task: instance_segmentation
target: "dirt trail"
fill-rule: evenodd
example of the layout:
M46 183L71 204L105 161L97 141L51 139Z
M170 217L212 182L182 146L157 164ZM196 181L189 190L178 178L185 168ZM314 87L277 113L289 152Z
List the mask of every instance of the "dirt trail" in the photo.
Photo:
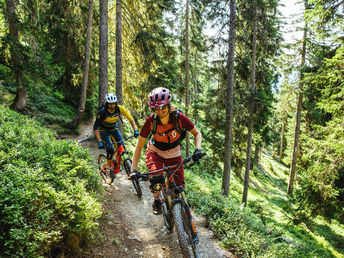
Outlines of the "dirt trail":
M140 182L143 191L143 195L140 199L136 195L132 183L128 180L124 171L120 171L112 185L104 185L105 193L105 197L103 203L103 218L100 225L103 230L102 241L93 246L83 250L83 257L154 257L158 258L173 257L182 257L175 231L170 232L165 226L163 220L162 215L157 216L152 213L152 196L149 190L148 182ZM222 249L210 230L206 228L206 219L195 216L195 222L199 233L200 241L199 247L201 257L234 257L232 254ZM95 141L85 141L80 144L86 148L90 149L92 155L96 158L100 152L97 147ZM92 124L82 126L79 138L84 138L92 134Z

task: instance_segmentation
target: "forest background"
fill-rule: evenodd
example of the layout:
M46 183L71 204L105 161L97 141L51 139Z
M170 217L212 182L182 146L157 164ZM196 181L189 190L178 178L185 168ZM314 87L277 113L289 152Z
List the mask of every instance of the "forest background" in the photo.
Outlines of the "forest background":
M285 19L279 11L278 0L226 1L191 0L187 1L156 0L132 1L92 1L0 0L0 24L1 150L0 166L2 175L1 202L1 244L6 255L16 250L20 255L48 253L70 233L76 231L83 235L93 232L99 211L95 192L99 190L86 154L69 143L55 143L53 134L29 125L37 123L9 111L8 106L56 132L77 132L78 125L93 118L106 92L116 92L122 105L128 108L140 127L150 113L145 100L151 89L161 86L169 88L173 93L174 102L196 123L204 138L203 147L209 157L201 169L207 172L194 171L208 186L204 188L190 177L190 195L199 212L207 216L226 247L236 253L251 256L260 255L343 256L344 188L344 101L343 72L344 67L343 22L344 7L341 1L308 0L301 3L304 8L293 19L292 31L301 31L302 38L283 41ZM76 166L88 166L77 193L71 187L74 179L64 185L54 185L50 193L37 192L36 198L28 196L23 200L20 181L14 180L9 171L20 178L25 171L37 176L40 187L57 180L55 177L61 169L69 169L69 176L75 178ZM271 182L283 197L276 201L285 214L279 216L280 221L269 220L271 202L262 197L267 190L262 187L248 190L254 180L261 182L268 178L260 166L270 160L268 166L272 174L276 166L283 166L278 175L284 180ZM82 191L87 191L94 202L93 212L66 204L63 213L54 200L49 204L52 213L41 215L39 211L47 195L58 199L60 186L80 197ZM56 167L56 173L48 182L37 175L37 167L28 165L34 160L45 170L51 169L48 161L56 151L63 153L59 162L66 165ZM51 223L74 209L80 209L80 222ZM16 139L21 133L47 139L34 143ZM20 151L23 147L34 150L44 144L51 146L29 157ZM37 233L34 225L40 219L46 222L46 227ZM31 205L25 215L20 211L28 200ZM192 151L192 143L187 139L185 153ZM44 161L35 159L49 151ZM200 203L199 195L210 198Z

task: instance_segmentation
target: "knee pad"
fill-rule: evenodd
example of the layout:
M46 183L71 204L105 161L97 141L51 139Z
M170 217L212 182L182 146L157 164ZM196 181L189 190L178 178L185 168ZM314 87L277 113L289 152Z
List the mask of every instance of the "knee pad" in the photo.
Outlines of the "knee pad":
M111 148L107 148L107 159L112 159L114 154L114 150L112 146Z
M159 176L155 176L150 179L150 190L152 193L156 193L161 191L162 187L162 186L165 182L164 176L160 175Z

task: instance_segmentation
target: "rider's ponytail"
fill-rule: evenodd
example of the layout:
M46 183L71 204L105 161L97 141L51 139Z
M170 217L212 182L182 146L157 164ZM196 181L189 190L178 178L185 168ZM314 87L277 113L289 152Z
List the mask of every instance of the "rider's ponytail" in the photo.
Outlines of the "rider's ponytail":
M170 114L171 120L175 125L176 127L178 123L178 108L176 106L169 104L168 105L168 106Z

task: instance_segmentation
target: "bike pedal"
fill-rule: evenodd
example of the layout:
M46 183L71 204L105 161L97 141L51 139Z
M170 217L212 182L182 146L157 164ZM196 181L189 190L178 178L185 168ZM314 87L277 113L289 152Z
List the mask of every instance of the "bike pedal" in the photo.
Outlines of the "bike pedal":
M195 244L199 244L199 239L197 238L198 239L194 239L191 241Z
M199 242L198 234L197 233L193 233L195 234L192 234L192 242L196 244L200 243Z

